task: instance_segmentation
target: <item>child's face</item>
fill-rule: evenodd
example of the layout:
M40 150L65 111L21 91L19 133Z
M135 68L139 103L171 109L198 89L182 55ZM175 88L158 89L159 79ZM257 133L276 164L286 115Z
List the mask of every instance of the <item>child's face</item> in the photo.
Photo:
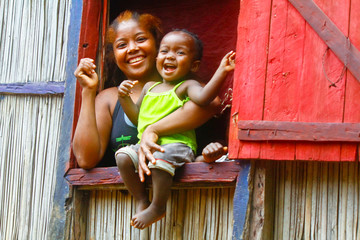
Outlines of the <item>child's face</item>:
M157 58L156 65L158 71L165 81L175 81L184 79L191 71L195 72L197 69L200 62L199 60L194 60L196 52L195 43L194 39L186 33L178 31L180 32L172 32L165 35L161 42Z
M113 44L114 53L117 65L129 79L140 80L143 78L148 76L151 72L155 70L155 63L157 52L155 40L153 36L149 31L149 30L140 25L139 23L131 19L127 21L121 22L118 27L116 32L116 36L115 40Z

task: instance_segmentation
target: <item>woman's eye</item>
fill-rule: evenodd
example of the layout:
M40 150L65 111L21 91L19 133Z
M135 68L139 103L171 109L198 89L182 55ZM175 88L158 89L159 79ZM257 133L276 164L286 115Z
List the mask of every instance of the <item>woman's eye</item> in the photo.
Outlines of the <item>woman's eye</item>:
M143 42L147 40L147 38L145 37L141 37L137 38L138 43L139 42Z

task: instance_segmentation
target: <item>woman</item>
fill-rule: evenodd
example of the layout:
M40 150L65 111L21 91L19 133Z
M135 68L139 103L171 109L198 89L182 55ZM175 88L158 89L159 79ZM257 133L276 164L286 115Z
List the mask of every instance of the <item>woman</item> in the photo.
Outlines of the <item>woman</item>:
M118 147L117 139L123 144L129 144L136 143L136 129L126 118L118 102L118 92L117 87L108 88L96 95L99 82L95 71L96 67L92 59L82 59L74 73L82 88L82 103L79 117L73 140L73 150L79 166L85 169L90 169L98 165L104 156L109 144L111 149L116 151ZM161 81L160 76L157 72L155 63L159 42L161 35L159 19L149 14L140 14L133 12L125 11L116 18L109 28L107 35L108 42L112 43L115 62L119 68L129 80L138 80L138 84L134 87L132 97L133 101L137 101L144 85L149 81ZM164 135L195 128L206 122L217 111L218 103L214 102L206 108L201 108L189 101L180 109L158 122L156 126L150 127L148 131L144 132L142 140L139 161L145 161L145 156L151 157L151 151L157 150L157 146L153 144L157 135ZM189 116L186 121L175 121L184 115ZM140 167L139 174L143 174ZM116 126L121 122L121 126ZM145 170L148 175L149 171Z

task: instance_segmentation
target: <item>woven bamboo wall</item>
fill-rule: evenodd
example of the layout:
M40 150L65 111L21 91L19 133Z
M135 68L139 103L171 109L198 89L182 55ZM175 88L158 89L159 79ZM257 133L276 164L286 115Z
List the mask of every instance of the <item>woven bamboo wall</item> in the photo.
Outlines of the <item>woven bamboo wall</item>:
M2 94L0 98L0 239L45 239L51 210L54 185L55 162L57 158L58 143L63 99L62 95L49 96L29 95L18 95ZM0 0L0 84L34 82L65 81L65 75L67 33L69 21L70 0L66 1L60 0L37 1L25 0Z
M122 239L133 240L142 239L187 239L231 239L233 226L233 204L234 188L215 188L213 189L174 189L168 202L167 207L166 217L160 221L141 231L130 226L130 221L135 209L135 202L127 191L116 190L99 190L90 192L87 224L86 227L86 238L99 240Z

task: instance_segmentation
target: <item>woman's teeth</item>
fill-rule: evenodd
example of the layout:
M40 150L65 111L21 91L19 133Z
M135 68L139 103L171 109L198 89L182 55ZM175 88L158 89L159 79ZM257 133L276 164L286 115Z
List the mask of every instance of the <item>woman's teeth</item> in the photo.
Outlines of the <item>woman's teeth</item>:
M144 57L142 56L138 56L140 57L133 58L129 60L129 63L135 63L140 61L144 59Z

